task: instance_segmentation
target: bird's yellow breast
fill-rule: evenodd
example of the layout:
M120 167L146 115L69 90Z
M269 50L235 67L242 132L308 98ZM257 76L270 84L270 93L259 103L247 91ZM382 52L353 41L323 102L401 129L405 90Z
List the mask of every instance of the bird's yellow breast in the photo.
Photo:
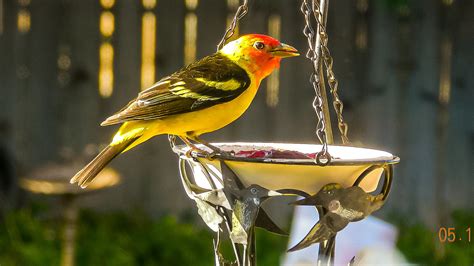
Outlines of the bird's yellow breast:
M237 119L247 110L255 96L260 82L252 81L247 89L240 95L231 101L215 105L211 107L196 111L183 114L170 116L163 119L158 120L153 130L155 135L160 134L171 134L183 136L191 132L197 135L217 130L229 124Z
M233 100L200 110L182 114L169 116L161 119L145 121L130 121L123 124L112 140L111 145L116 145L128 139L139 137L136 141L131 144L124 152L153 137L157 135L165 134L169 134L181 136L193 135L198 136L205 133L214 131L224 127L237 119L247 110L255 96L259 86L260 80L251 79L250 85L243 93Z

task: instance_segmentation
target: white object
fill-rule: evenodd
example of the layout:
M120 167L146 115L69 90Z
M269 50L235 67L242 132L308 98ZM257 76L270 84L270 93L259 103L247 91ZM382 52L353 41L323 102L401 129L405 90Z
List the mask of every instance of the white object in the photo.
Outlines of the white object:
M362 221L350 223L345 229L338 233L336 240L335 261L335 265L347 265L355 255L358 265L380 265L401 264L406 263L402 255L396 250L395 246L397 235L397 229L392 225L371 215ZM306 206L302 207L297 207L295 210L288 248L291 248L303 239L318 219L318 214L315 208L311 206ZM286 254L282 262L281 266L297 266L316 265L318 255L319 245L316 244L307 248Z

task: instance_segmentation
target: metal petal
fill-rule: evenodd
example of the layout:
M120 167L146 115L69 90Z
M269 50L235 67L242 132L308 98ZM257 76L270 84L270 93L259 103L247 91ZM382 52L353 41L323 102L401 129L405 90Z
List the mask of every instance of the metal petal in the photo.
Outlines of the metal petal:
M198 210L199 215L201 216L203 220L209 228L215 232L219 231L219 224L223 222L224 220L222 216L216 211L215 207L202 200L201 200L197 198L193 199L195 200Z

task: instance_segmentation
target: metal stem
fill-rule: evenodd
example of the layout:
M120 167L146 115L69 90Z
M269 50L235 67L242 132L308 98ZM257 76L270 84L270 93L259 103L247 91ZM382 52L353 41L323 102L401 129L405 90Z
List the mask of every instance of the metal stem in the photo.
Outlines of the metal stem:
M62 234L61 257L61 266L74 266L75 264L74 257L75 259L75 241L77 224L78 212L77 206L75 204L75 195L63 195L63 217L64 221Z
M334 140L332 130L330 114L328 103L327 93L325 84L324 80L323 65L323 61L321 60L322 52L322 42L321 44L322 39L320 34L321 28L326 28L328 14L328 10L329 0L319 0L319 7L321 10L318 15L319 16L319 20L322 24L318 24L316 35L316 58L317 56L316 62L318 62L319 76L319 82L321 90L321 96L323 104L323 110L324 118L326 133L327 144L333 144ZM313 13L314 11L314 5L313 3Z
M319 0L319 5L320 11L318 15L319 17L318 29L316 33L316 55L318 64L319 74L319 82L321 90L321 96L323 103L323 113L325 118L324 120L326 132L326 139L328 144L333 144L334 142L332 131L331 121L326 90L324 79L323 68L323 63L321 59L322 52L322 48L321 27L326 28L328 13L329 0ZM320 244L319 249L318 261L318 265L323 265L324 262L327 265L333 265L334 261L335 251L335 242L336 236L335 236L326 241ZM321 218L326 212L321 209L317 209ZM315 6L313 1L313 13Z
M256 264L256 242L255 231L255 227L254 227L250 230L249 241L248 239L249 250L250 252L248 253L249 259L248 258L249 264L249 266L255 266Z
M224 218L225 223L227 231L230 234L232 226L232 218L227 215L225 209L221 207L220 206L220 210ZM231 241L231 243L234 253L237 264L237 265L241 265L241 261L242 261L241 257L243 257L242 253L243 253L235 243Z
M323 107L322 105L325 124L326 134L326 138L327 144L334 144L333 132L332 131L331 120L328 102L327 96L327 92L324 80L324 75L322 66L323 62L320 61L319 64L319 82L321 90L321 97L323 101Z

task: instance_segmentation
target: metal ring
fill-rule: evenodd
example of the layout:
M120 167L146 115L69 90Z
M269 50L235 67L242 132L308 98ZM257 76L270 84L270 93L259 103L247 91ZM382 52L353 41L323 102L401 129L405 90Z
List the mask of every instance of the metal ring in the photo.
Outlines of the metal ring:
M331 155L327 152L321 151L316 154L315 159L316 164L321 166L325 166L329 164L330 164L331 160Z
M376 164L369 167L360 174L359 176L353 184L353 186L359 186L360 184L366 176L370 173L375 170L383 167L383 165Z
M385 201L389 194L391 189L393 177L393 165L389 164L385 165L384 166L384 170L385 174L384 177L385 177L381 192L383 195L382 200L384 200Z
M353 185L354 186L359 186L362 181L368 174L377 169L383 168L384 177L384 181L383 183L381 192L377 195L382 195L382 200L385 201L391 189L392 180L393 174L393 165L389 164L386 164L382 165L373 165L365 170L356 180Z

